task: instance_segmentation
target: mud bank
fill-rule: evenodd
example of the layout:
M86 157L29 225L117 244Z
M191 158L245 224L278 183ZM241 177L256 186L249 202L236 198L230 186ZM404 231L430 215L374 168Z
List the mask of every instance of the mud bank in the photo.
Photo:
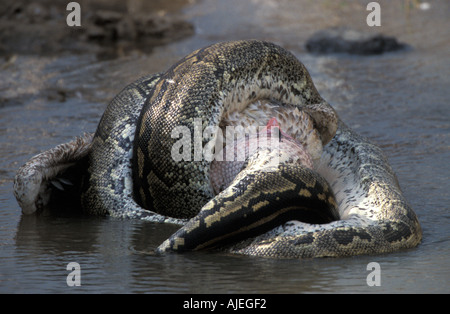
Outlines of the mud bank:
M46 0L38 2L20 1L7 1L0 6L0 55L7 56L14 54L55 55L67 52L74 53L94 53L103 58L112 58L138 52L149 53L156 46L166 44L194 34L194 28L192 24L186 21L176 12L171 12L162 6L140 4L138 8L132 6L133 1L118 2L114 1L107 2L101 1L78 1L81 9L81 26L68 26L67 17L72 11L66 8L68 3L54 0Z

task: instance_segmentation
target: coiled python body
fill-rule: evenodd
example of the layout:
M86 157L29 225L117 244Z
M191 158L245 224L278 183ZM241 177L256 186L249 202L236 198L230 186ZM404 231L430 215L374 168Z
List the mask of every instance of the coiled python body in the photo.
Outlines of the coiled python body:
M306 69L294 56L281 47L261 41L238 41L213 45L196 51L181 60L165 73L148 76L126 87L109 105L92 140L88 135L35 156L19 170L15 180L15 194L24 213L34 212L48 201L49 182L73 165L87 158L89 162L82 200L83 208L90 213L181 224L182 228L157 249L161 252L172 250L179 251L221 246L231 252L248 255L293 258L355 255L387 252L416 246L421 241L421 229L416 216L402 195L396 178L380 149L347 127L317 92ZM281 152L263 148L247 160L238 175L216 195L210 177L211 161L206 159L173 161L172 149L179 138L171 132L176 126L186 131L203 148L226 126L244 123L266 125L268 119L278 114L281 131L288 131L299 144L297 152L309 154L314 161L313 170L289 156L267 171L260 171L273 156L286 156L283 143ZM195 143L189 147L191 158L196 156ZM208 129L212 136L206 140L203 133Z

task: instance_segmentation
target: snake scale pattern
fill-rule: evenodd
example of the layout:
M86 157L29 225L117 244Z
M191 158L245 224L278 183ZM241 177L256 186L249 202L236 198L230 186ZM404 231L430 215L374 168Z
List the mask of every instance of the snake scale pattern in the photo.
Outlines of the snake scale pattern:
M396 177L381 150L346 126L339 118L334 110L318 93L305 67L288 51L271 43L254 40L245 40L215 44L195 51L178 62L165 72L147 76L129 85L112 100L105 112L94 135L87 134L71 142L59 145L32 158L17 171L13 190L24 214L39 212L48 204L53 188L51 184L69 169L84 162L88 165L81 175L84 181L80 195L83 211L92 214L178 224L182 227L158 248L157 252L196 250L206 248L219 248L231 253L281 258L335 257L392 252L396 250L414 247L421 242L422 232L417 217L402 194ZM280 131L276 147L260 146L241 163L224 164L196 155L210 143L216 144L227 127L248 126L266 126L264 132ZM173 146L179 144L180 136L172 130L180 126L192 142L184 141L183 152L192 158L173 160ZM227 134L224 150L233 151L241 144ZM273 117L280 125L269 128Z

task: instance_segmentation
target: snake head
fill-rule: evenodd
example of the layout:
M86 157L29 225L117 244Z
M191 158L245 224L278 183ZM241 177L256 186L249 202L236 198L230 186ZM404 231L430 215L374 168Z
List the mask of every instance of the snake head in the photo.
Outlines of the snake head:
M314 127L318 130L323 146L329 143L335 135L338 127L338 116L334 109L325 101L317 104L306 105L304 109L311 117L314 121Z

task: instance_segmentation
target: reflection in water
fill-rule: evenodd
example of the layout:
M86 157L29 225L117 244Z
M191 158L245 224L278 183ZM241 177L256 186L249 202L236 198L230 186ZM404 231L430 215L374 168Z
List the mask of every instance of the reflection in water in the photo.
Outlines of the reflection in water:
M86 291L145 292L181 292L189 293L230 292L281 293L309 291L329 291L341 279L338 273L350 271L345 264L325 261L293 261L289 260L279 261L268 259L242 257L210 252L166 255L160 256L154 254L154 249L178 227L174 226L163 226L151 223L108 219L95 219L84 217L22 217L16 237L16 250L14 261L19 265L26 265L30 272L33 267L34 281L40 276L40 281L45 283L46 289L55 292L64 284L66 275L65 266L70 262L80 263L82 289ZM46 283L48 273L61 276L61 281ZM213 283L214 287L203 284L206 282ZM364 278L364 270L360 275Z
M0 292L64 292L184 292L201 293L242 292L247 293L356 292L449 292L448 284L450 273L447 263L450 253L448 204L450 200L445 188L450 178L448 163L450 156L449 142L450 126L448 59L450 48L448 9L450 3L443 1L430 2L430 10L424 11L412 8L407 12L400 2L379 1L382 9L382 27L376 30L367 29L365 4L352 1L325 1L218 0L190 2L180 9L184 17L195 25L196 35L186 40L155 49L151 55L133 55L113 60L98 61L93 55L66 55L51 57L19 54L0 66L0 276ZM147 222L76 216L22 216L12 193L12 179L17 168L33 155L85 132L93 132L108 101L128 83L143 75L164 70L179 58L197 48L218 41L250 37L271 40L291 50L305 63L321 95L334 106L343 120L382 147L396 172L405 195L418 215L423 229L423 243L416 249L385 255L338 259L302 260L276 260L226 255L221 253L204 252L158 256L152 251L176 230L177 226L152 224ZM313 56L306 53L303 45L308 36L318 30L337 25L349 25L363 31L374 31L397 37L413 47L411 51L367 58L344 55ZM71 261L81 265L81 287L73 290L66 285L67 265ZM376 261L381 265L381 288L367 287L367 263ZM129 1L129 10L143 4L139 1Z

